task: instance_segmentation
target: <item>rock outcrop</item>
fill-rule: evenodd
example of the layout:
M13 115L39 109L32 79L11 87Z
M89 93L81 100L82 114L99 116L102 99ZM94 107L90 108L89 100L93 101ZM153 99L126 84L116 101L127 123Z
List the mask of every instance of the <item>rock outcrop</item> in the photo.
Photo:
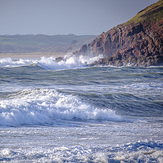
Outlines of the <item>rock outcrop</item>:
M125 65L142 67L149 66L154 66L163 65L163 1L159 0L158 2L148 7L141 11L133 18L127 22L118 26L113 28L105 33L104 32L97 38L87 45L83 45L83 47L76 53L84 55L91 55L95 56L103 53L104 57L91 65L106 65L125 66Z

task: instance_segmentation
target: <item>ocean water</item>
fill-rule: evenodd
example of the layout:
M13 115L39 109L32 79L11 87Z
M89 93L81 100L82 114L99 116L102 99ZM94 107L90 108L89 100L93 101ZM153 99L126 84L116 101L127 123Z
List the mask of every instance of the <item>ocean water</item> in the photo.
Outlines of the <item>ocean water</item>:
M145 163L156 162L163 163L163 67L136 68L128 67L91 67L86 66L100 57L89 58L81 56L75 57L67 55L63 61L57 62L54 57L34 59L18 59L4 58L0 59L0 162L20 162L24 163L29 162L51 162L55 163L70 162L83 163L81 162L95 163L103 162L120 163L140 162Z

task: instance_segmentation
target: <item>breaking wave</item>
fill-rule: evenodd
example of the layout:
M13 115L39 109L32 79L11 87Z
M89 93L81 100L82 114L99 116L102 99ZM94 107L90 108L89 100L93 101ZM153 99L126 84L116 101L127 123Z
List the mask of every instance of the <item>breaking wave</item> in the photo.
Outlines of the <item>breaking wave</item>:
M97 108L88 104L84 102L76 96L64 94L60 93L55 90L45 89L37 89L33 90L29 89L30 90L25 90L11 95L4 100L0 101L0 126L10 126L33 125L51 125L55 124L56 120L60 119L61 120L78 120L82 121L89 120L102 120L117 121L121 121L121 117L116 114L113 110L109 109L105 109Z
M86 67L88 65L102 58L102 55L101 55L94 57L91 58L87 56L81 56L83 55L78 56L72 55L66 55L66 56L58 61L57 62L57 58L53 57L42 57L39 59L20 59L4 58L0 59L0 67L17 67L33 65L34 64L41 67L41 68L49 70L53 70L70 69Z

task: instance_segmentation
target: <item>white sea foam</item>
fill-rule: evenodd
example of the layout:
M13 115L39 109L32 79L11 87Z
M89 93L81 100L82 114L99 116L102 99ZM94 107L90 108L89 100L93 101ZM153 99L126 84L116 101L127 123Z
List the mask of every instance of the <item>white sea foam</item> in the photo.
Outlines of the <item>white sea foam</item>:
M40 89L30 90L30 89L12 95L12 96L8 97L8 99L0 101L0 126L9 126L32 125L38 125L55 124L55 120L59 119L66 120L103 120L120 121L121 117L116 114L113 110L109 109L103 109L94 107L82 101L82 100L75 96L63 94L58 92L54 90L44 89Z
M34 62L34 60L26 59L17 59L17 60L10 58L4 58L0 59L0 67L17 67L32 64L30 63Z
M54 70L63 69L70 69L84 67L87 65L92 63L102 58L102 55L96 56L97 57L92 57L84 56L66 55L61 61L57 62L55 57L42 57L39 59L18 59L4 58L0 59L0 67L14 67L27 66L33 64L35 64L45 69L50 69Z
M8 149L8 148L0 150L0 161L21 162L102 162L106 163L109 162L155 162L162 163L163 159L162 158L163 154L162 147L162 143L160 142L152 142L149 141L145 142L141 142L139 147L138 145L137 147L137 143L133 144L125 145L119 147L107 146L109 147L99 148L100 147L94 148L91 147L89 148L81 146L76 146L68 148L66 147L60 147L51 149L37 148L30 148L27 150L22 149L16 150L17 149L12 150ZM155 146L151 146L151 144L155 144ZM134 148L131 152L130 148Z

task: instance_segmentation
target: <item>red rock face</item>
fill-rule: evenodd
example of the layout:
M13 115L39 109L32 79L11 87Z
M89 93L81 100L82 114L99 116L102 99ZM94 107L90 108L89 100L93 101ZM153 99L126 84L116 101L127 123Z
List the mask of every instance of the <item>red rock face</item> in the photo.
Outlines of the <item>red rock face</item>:
M146 66L159 65L163 65L163 19L158 20L160 21L153 21L153 22L149 24L149 22L145 21L145 20L140 23L135 24L133 23L128 24L126 23L113 28L105 33L102 33L97 39L93 40L90 44L86 45L83 46L78 53L81 54L88 55L90 54L94 56L101 54L103 54L104 58L99 60L99 61L94 63L93 65L111 65L120 66L124 65L137 66Z

